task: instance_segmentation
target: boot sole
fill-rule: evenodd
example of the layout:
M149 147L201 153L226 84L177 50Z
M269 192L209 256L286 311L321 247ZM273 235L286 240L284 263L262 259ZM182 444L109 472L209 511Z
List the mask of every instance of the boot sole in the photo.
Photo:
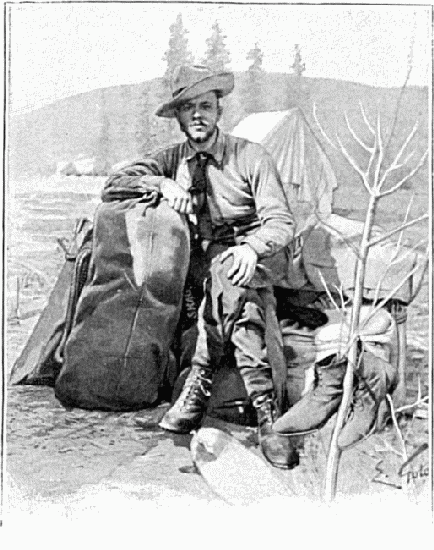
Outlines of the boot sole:
M319 425L319 427L307 430L299 431L295 432L285 433L278 432L273 430L274 432L275 433L281 436L287 437L304 436L312 434L318 431L323 427Z
M192 427L187 429L174 426L171 424L167 423L163 420L158 423L159 427L165 430L173 433L184 434L189 434L194 430L198 429L198 427Z

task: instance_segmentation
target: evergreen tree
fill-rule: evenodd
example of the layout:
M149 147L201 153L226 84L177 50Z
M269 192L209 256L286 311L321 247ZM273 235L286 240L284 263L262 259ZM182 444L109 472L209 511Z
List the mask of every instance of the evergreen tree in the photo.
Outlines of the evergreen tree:
M301 78L305 70L305 65L302 61L300 46L299 44L295 44L294 51L294 59L293 63L290 68L292 69L295 75L299 78Z
M223 71L228 69L231 60L230 58L230 54L225 44L226 35L224 35L217 21L212 25L212 34L206 41L207 49L203 63L215 71Z
M247 60L251 60L252 62L248 70L253 74L262 73L263 69L262 65L263 59L263 54L256 41L254 48L249 51L246 57Z
M294 50L294 54L293 63L290 68L292 69L294 77L289 84L289 101L291 106L296 105L300 107L308 101L310 95L308 87L302 76L306 68L305 64L302 60L300 45L295 43Z
M178 14L175 22L169 27L170 31L169 45L167 50L164 54L163 59L166 63L166 69L163 78L164 87L169 90L174 70L178 65L185 64L193 64L193 56L189 49L187 36L188 32L186 28L184 27L181 14Z
M265 104L263 96L263 87L264 73L262 65L263 59L263 54L257 43L255 43L255 47L248 52L246 58L251 63L248 69L244 95L246 112L250 113L263 111L265 108Z

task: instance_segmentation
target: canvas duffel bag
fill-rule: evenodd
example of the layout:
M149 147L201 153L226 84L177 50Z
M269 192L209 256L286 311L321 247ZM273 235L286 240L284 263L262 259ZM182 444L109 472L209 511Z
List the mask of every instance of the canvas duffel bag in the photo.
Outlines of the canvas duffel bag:
M55 384L56 397L66 406L117 411L138 409L155 405L167 387L171 387L177 374L170 350L179 319L185 280L189 263L190 248L188 227L185 218L168 206L167 202L145 202L139 198L100 204L95 214L91 268L91 278L83 288L76 310L72 329L64 348L63 366Z

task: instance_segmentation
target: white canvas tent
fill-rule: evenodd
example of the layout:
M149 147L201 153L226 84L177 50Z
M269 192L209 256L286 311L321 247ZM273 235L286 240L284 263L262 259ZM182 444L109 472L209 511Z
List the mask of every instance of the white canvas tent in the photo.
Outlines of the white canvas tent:
M264 112L252 114L243 119L233 130L231 134L262 144L275 160L286 192L300 229L308 217L314 212L322 218L326 218L332 213L333 192L337 187L337 180L331 164L319 142L299 109L295 108L285 111Z

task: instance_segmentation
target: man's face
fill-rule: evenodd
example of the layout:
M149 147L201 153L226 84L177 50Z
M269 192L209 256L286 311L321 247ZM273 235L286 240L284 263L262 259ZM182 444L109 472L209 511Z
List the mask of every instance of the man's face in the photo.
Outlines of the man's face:
M211 91L189 100L178 108L177 115L181 130L185 133L189 140L195 143L206 143L214 133L217 123L220 118L221 113L217 97L215 92Z

